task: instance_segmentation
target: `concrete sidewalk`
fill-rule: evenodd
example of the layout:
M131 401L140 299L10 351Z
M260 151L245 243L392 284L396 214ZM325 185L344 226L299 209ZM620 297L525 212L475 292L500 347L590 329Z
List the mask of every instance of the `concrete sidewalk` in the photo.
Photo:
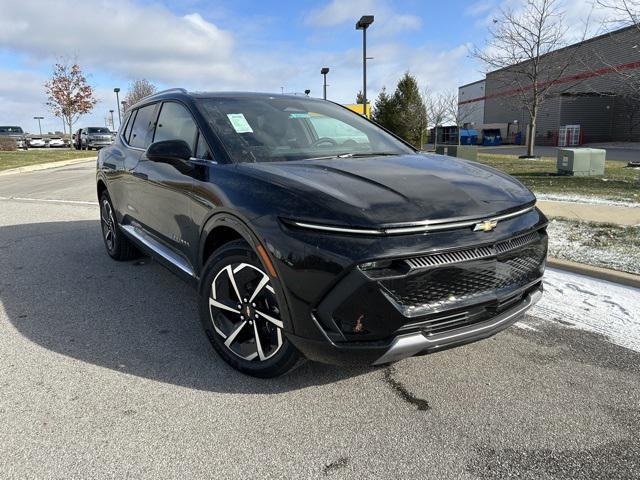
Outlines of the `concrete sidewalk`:
M640 208L605 205L543 200L538 200L537 205L547 217L561 217L576 220L615 224L619 225L628 226L640 225Z

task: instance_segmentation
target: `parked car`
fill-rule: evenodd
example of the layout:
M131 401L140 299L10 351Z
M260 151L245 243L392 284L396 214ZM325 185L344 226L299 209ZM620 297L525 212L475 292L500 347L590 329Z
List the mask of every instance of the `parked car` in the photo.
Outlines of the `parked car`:
M28 143L26 137L22 128L18 126L0 126L0 138L9 138L15 141L17 148L26 150L28 147Z
M87 127L81 129L78 131L80 140L80 149L85 150L99 149L112 144L113 142L113 137L110 130L106 127Z
M52 148L59 148L64 147L66 146L66 142L60 137L50 137L49 139L48 146Z
M28 139L29 147L36 148L42 148L46 147L46 140L42 137L34 136L36 137L31 137Z
M220 93L190 93L177 88L148 97L130 108L115 143L98 153L97 183L103 238L108 254L117 261L135 258L141 251L151 255L198 288L200 318L208 339L223 359L235 368L253 376L270 377L286 372L304 358L335 364L386 364L411 356L435 352L491 336L517 321L540 297L547 250L546 218L535 206L535 196L513 177L471 161L422 153L360 115L331 102L287 95ZM323 131L340 132L337 138L318 133L311 118L323 117Z

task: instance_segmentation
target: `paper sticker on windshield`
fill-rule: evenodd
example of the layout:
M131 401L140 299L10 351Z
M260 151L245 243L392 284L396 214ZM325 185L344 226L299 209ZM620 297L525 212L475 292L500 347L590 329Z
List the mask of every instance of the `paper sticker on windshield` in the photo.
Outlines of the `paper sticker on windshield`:
M289 117L292 118L309 118L310 115L307 113L290 113Z
M237 133L254 133L251 127L242 113L234 113L232 114L227 114L228 119Z

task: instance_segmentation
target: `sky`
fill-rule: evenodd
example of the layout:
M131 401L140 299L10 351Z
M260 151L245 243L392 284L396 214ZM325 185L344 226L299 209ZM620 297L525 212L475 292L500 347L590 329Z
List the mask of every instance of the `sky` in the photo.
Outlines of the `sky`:
M469 54L474 45L482 48L487 37L487 28L497 14L497 5L518 8L523 0L301 0L182 0L47 0L0 0L0 125L19 125L29 132L39 132L35 116L43 116L43 133L62 129L62 122L47 109L44 85L57 59L78 60L95 92L98 102L91 114L82 117L74 127L104 125L110 109L117 109L113 87L120 87L123 95L132 79L146 78L160 88L180 87L200 91L219 91L302 92L309 88L312 96L322 96L321 68L328 65L328 98L341 103L353 103L362 85L362 33L353 27L361 15L372 14L376 17L367 34L368 78L368 98L374 98L384 86L392 92L400 76L407 70L416 76L421 87L437 92L457 91L457 87L484 77L484 68ZM597 8L593 10L589 0L560 0L568 24L580 26L590 17L591 30L597 31L606 13Z

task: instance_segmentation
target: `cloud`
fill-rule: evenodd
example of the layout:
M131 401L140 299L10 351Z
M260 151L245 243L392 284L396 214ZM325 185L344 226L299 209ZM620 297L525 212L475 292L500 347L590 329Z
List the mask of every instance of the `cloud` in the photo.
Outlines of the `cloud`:
M71 0L57 0L55 8L47 8L44 16L42 3L31 0L16 2L4 2L0 19L0 43L3 47L19 51L36 60L52 61L56 56L69 56L72 51L85 64L107 70L127 78L146 77L171 84L187 77L203 83L226 85L246 82L247 76L243 67L234 57L234 40L232 34L207 21L197 13L179 16L158 5L140 5L127 0L98 1L88 0L79 3Z
M375 16L377 34L390 35L407 30L414 30L422 27L422 21L420 17L414 15L397 13L383 0L333 0L327 4L310 12L305 19L305 24L323 27L333 27L348 23L355 25L356 21L364 14L371 14Z

